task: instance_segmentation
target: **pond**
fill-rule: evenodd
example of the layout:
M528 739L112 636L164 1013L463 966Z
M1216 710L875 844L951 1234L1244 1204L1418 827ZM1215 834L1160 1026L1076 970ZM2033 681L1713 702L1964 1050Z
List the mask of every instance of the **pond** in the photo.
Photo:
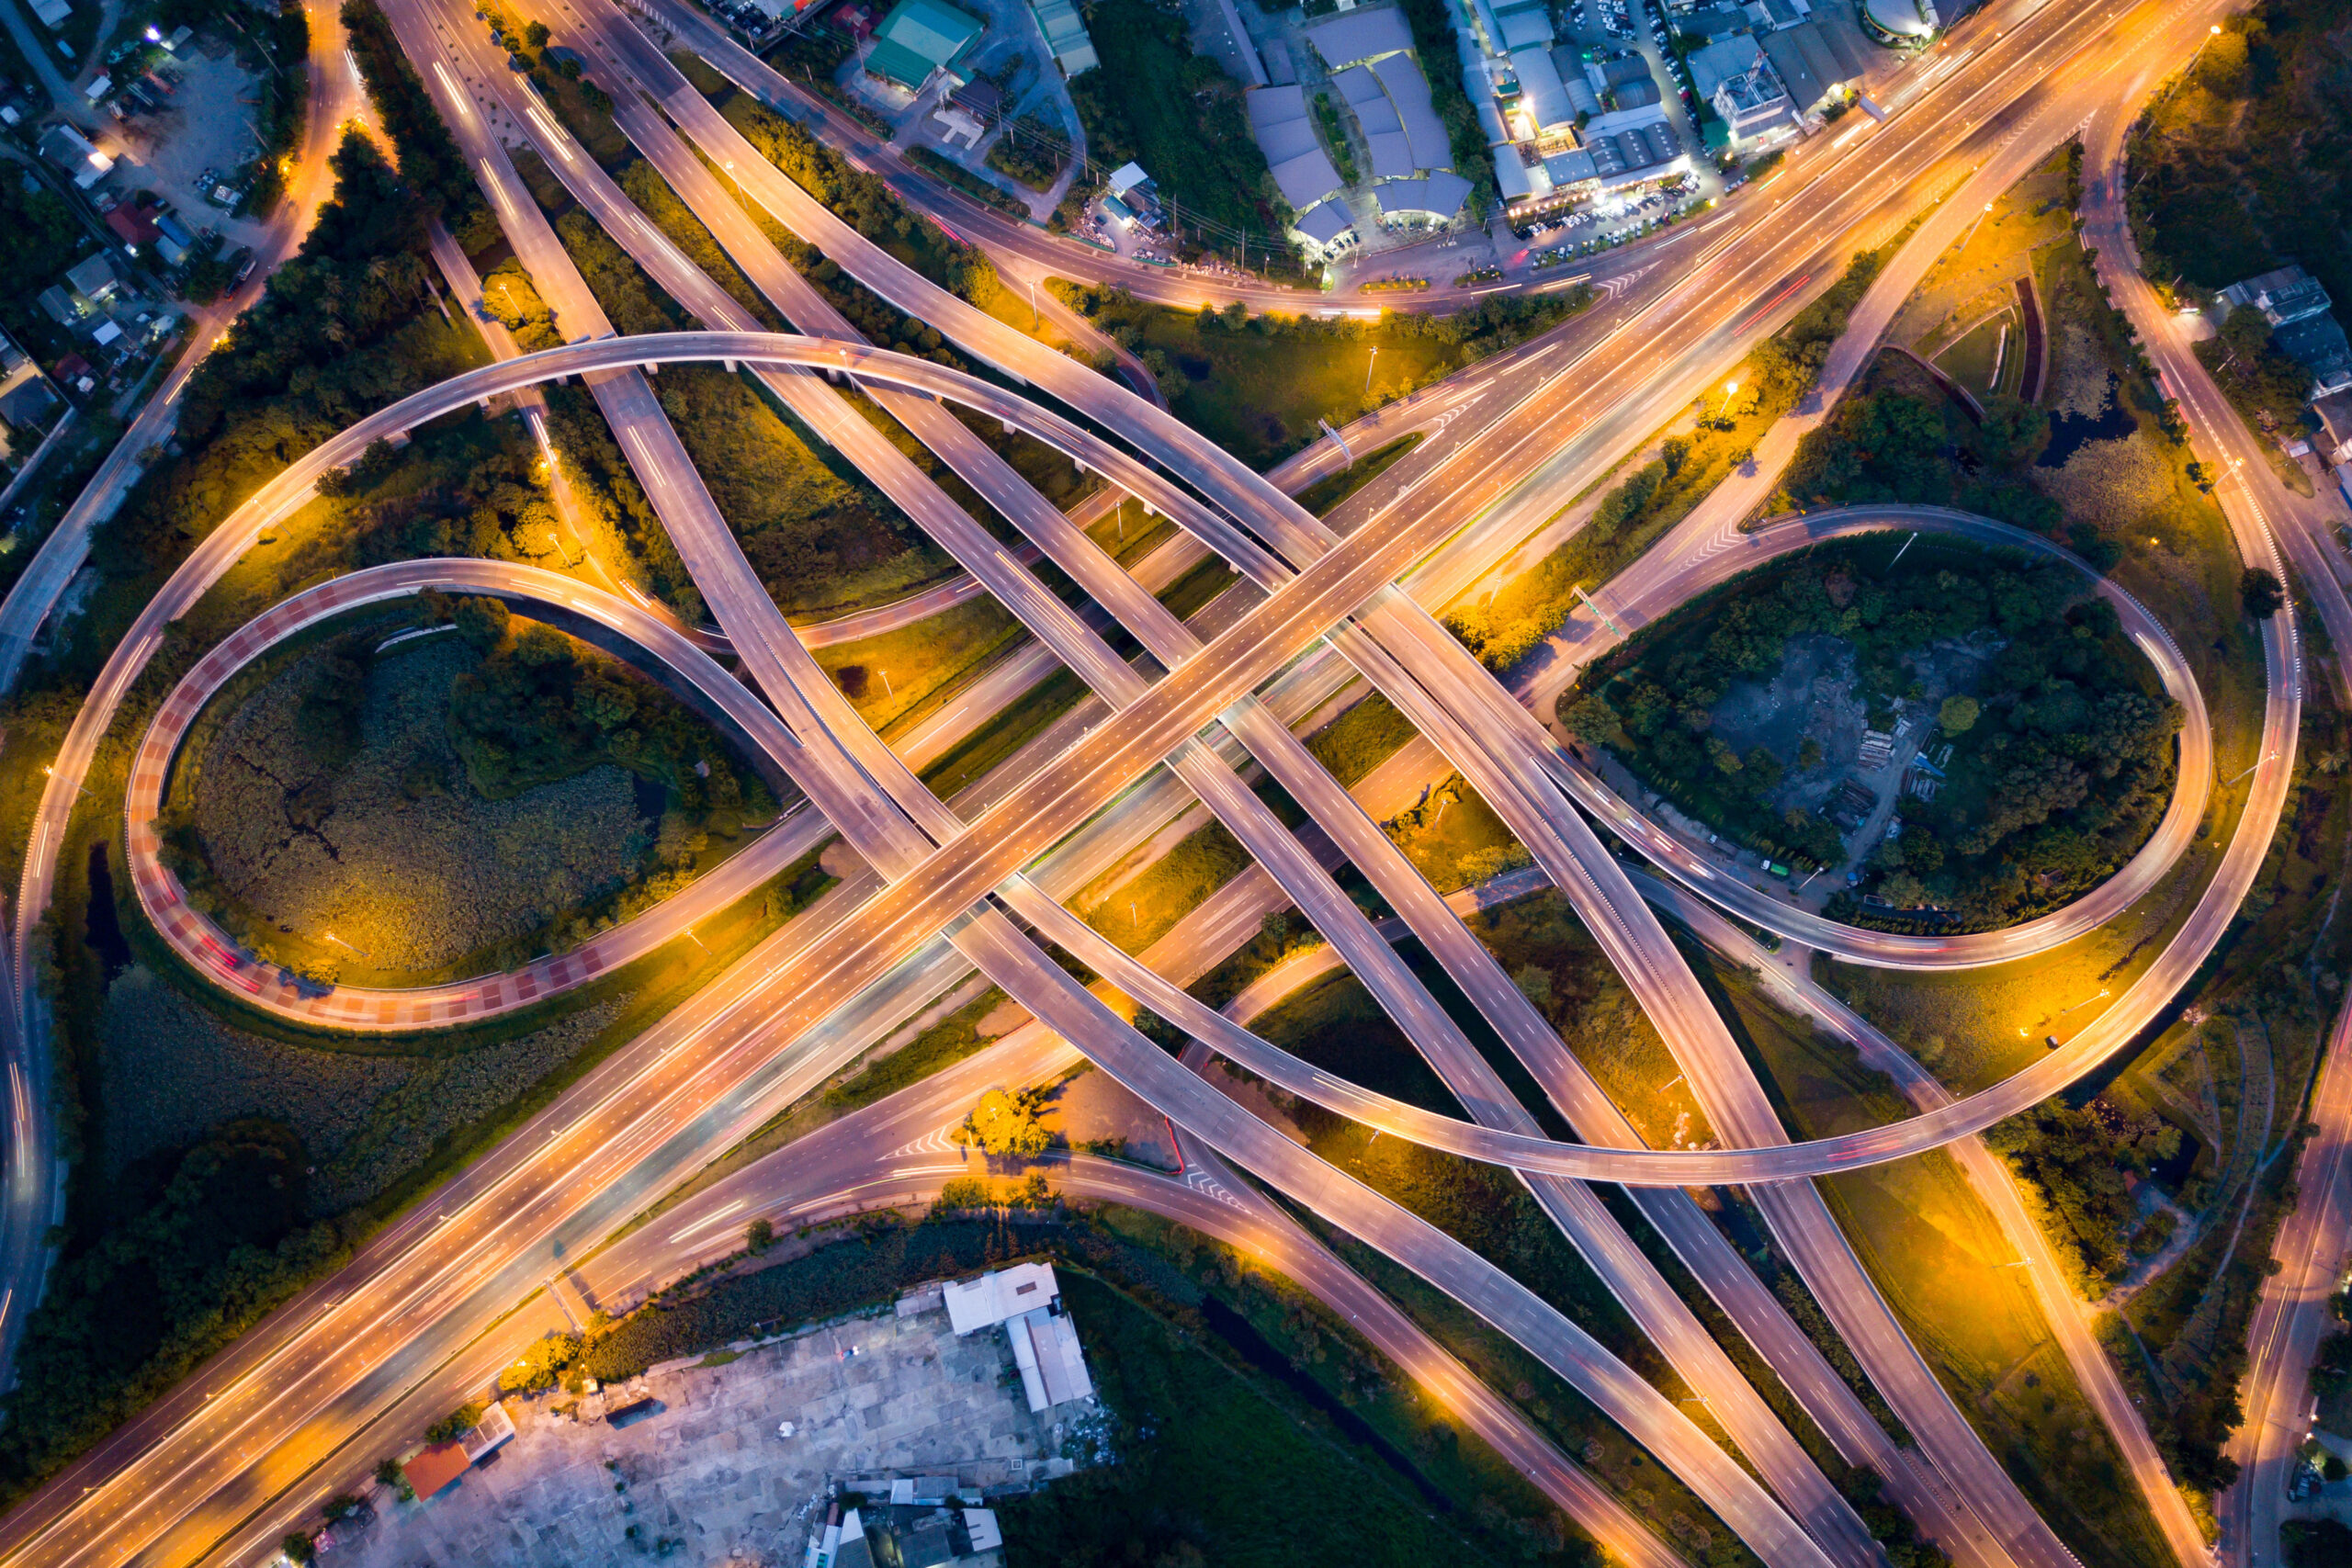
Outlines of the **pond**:
M85 913L85 941L103 962L106 979L110 982L131 964L132 953L119 922L106 842L92 844L88 863L89 898Z
M2050 442L2035 466L2052 468L2063 467L2077 450L2092 441L2122 439L2133 434L2138 426L2128 409L2121 404L2120 378L2111 370L2107 376L2107 390L2096 415L2064 412L2052 414Z

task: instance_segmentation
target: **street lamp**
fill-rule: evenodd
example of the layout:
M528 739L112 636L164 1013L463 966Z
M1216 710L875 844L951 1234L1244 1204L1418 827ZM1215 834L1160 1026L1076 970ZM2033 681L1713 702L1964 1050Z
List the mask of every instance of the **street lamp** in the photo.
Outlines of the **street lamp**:
M1739 383L1736 378L1726 383L1724 398L1717 417L1719 423L1727 417L1729 402L1738 390Z
M1367 371L1364 390L1368 397L1374 368L1380 347L1376 344L1372 347L1367 365Z
M2257 761L2225 782L2223 787L2235 784L2277 756L2278 752L2274 751L2257 759Z
M1988 201L1984 206L1977 220L1972 225L1970 230L1960 244L1959 251L1964 252L1984 218L1992 212L1994 204Z

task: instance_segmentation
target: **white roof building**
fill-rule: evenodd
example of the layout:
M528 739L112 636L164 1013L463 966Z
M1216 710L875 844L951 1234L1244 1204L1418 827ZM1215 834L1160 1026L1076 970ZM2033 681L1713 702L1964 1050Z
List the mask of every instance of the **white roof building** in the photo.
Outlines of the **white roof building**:
M1032 1262L982 1275L971 1280L947 1282L943 1288L943 1295L954 1332L959 1336L995 1326L1014 1316L1048 1303L1058 1296L1057 1284L1050 1265Z
M1093 1389L1073 1320L1060 1308L1057 1297L1051 1306L1033 1310L1009 1321L1006 1325L1031 1412L1040 1412L1066 1402L1091 1397Z
M1533 133L1540 136L1574 124L1577 110L1549 51L1540 47L1514 51L1510 58L1520 83L1519 109L1524 112Z
M1094 1390L1074 1323L1062 1308L1053 1270L1046 1263L1027 1263L944 1286L943 1296L955 1332L960 1336L1002 1324L1007 1330L1030 1409L1035 1413L1071 1400L1091 1398Z

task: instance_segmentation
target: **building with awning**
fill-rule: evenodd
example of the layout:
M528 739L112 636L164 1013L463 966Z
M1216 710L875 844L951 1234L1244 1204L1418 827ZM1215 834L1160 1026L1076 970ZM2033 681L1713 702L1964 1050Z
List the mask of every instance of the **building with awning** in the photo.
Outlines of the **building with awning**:
M1319 261L1355 237L1355 222L1343 201L1334 198L1326 200L1295 220L1291 227L1290 235L1313 260Z
M1449 172L1441 172L1423 178L1388 182L1373 186L1372 193L1384 220L1391 221L1412 220L1448 222L1460 214L1472 188L1468 179Z

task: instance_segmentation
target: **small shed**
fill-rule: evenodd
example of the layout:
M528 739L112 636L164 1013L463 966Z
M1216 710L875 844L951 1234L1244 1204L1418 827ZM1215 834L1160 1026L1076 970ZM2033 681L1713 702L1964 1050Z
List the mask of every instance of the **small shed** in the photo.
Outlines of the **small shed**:
M408 1484L419 1499L429 1498L451 1485L470 1468L472 1462L459 1442L453 1440L432 1445L401 1465L401 1469Z

